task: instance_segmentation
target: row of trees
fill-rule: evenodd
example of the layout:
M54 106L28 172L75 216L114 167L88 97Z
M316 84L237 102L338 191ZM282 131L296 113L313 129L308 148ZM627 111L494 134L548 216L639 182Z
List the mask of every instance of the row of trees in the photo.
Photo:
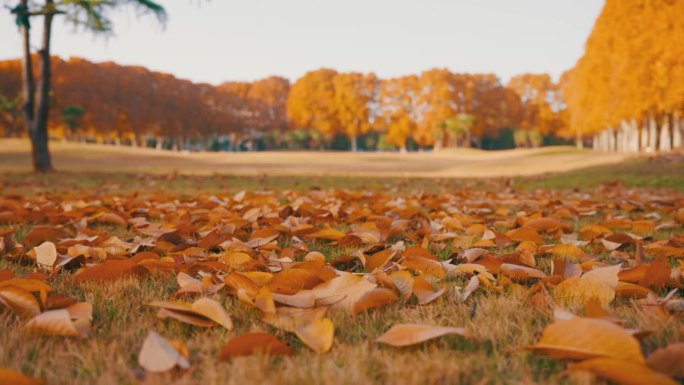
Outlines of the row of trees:
M466 146L494 147L539 146L544 137L567 137L566 112L560 88L548 75L527 74L515 77L506 86L492 74L456 74L444 69L432 69L421 74L381 80L373 74L341 73L328 69L310 71L291 85L286 78L272 77L253 82L229 82L216 86L194 83L140 67L122 66L112 63L93 63L76 57L66 60L52 58L54 76L50 118L53 136L74 140L90 140L147 144L177 148L210 147L226 143L228 149L260 146L268 148L362 148L371 149ZM21 135L21 115L17 111L21 81L19 61L0 61L0 105L4 135Z
M574 68L565 75L566 79L564 90L570 116L569 125L578 136L593 137L594 149L605 151L638 152L646 150L657 151L681 146L684 111L684 0L607 0L587 42L585 52Z

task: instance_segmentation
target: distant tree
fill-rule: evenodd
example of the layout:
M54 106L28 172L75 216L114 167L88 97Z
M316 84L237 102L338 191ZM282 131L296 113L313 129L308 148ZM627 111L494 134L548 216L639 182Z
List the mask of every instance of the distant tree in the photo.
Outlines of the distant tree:
M376 97L378 81L375 74L347 73L339 73L333 79L333 83L335 91L335 102L337 119L344 132L349 138L352 152L358 151L358 135L367 133L371 128L371 110L372 104Z
M76 132L81 125L82 121L85 111L82 107L72 105L62 108L62 119L64 123L69 130L71 136L75 136Z
M320 69L307 73L296 81L291 88L287 100L287 113L291 126L295 128L313 128L325 137L331 138L340 131L340 125L337 113L335 95L335 87L333 81L338 72L330 69Z
M64 15L68 21L87 30L97 33L112 33L112 25L109 15L117 8L130 5L137 7L140 11L154 13L162 23L166 17L165 8L151 0L46 0L36 3L25 0L20 0L10 10L15 16L23 44L22 86L24 123L32 145L33 166L36 172L50 172L53 168L48 146L48 126L51 86L51 41L53 20L55 16ZM31 18L43 17L42 43L37 56L39 64L38 73L38 93L34 76L33 61L30 45Z
M5 128L2 134L6 137L19 136L21 120L20 116L21 114L20 107L20 97L11 98L4 95L0 94L0 117L1 127Z

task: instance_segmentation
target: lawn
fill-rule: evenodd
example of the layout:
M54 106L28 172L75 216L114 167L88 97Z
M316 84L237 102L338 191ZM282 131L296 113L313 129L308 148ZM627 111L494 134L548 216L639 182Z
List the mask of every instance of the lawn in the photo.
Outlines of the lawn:
M172 173L203 175L225 174L247 176L265 175L274 176L311 176L419 177L442 178L467 177L471 178L539 175L544 173L570 171L592 166L611 164L630 158L623 154L599 153L565 146L501 151L485 151L473 149L448 149L437 152L426 151L403 154L392 152L370 152L366 153L303 151L240 152L234 153L161 151L123 146L84 144L69 142L50 142L55 166L58 170L67 172L138 173L166 175ZM0 139L0 172L30 172L30 149L28 141L16 139Z
M30 319L69 303L56 297L46 300L36 293L21 306L0 307L0 366L47 380L47 384L321 384L507 384L592 383L619 373L594 368L567 371L572 342L557 343L558 359L530 347L538 343L547 327L573 315L610 329L639 348L630 362L599 330L586 330L577 340L588 353L581 359L608 357L614 365L637 365L658 381L668 381L652 352L684 339L684 321L678 293L667 301L656 302L682 283L681 264L684 253L684 168L681 159L660 157L541 175L485 178L423 178L259 175L253 176L142 173L123 167L122 172L72 170L45 176L24 173L13 164L1 166L14 171L0 175L0 299L19 277L45 280L55 294L93 305L90 333L68 337L55 335L55 328L30 326ZM142 346L150 329L175 344L174 352L187 353L189 368L153 373L138 362ZM208 320L201 315L160 318L152 302L175 300L193 302L204 296L219 303L233 324L202 327L191 324ZM271 334L290 349L285 356L258 354L220 360L220 352L230 340L255 332ZM461 331L400 348L376 340L394 326L403 323L465 328ZM293 327L266 321L296 306L303 308L297 319L317 313L317 321ZM45 242L54 243L58 255L52 264L38 264L31 250ZM329 328L312 328L322 317L332 322L334 339L328 351ZM187 277L192 277L199 293L177 294ZM591 272L601 271L601 279L590 289L575 282L593 280ZM342 294L319 294L334 281ZM28 315L21 312L33 301L41 307ZM301 304L313 294L314 303Z

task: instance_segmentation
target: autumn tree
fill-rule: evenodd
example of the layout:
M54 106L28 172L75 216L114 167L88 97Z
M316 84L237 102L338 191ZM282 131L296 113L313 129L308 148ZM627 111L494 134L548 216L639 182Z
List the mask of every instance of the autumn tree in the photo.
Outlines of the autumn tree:
M380 120L380 126L386 131L387 135L386 140L399 148L401 152L406 152L407 144L407 140L415 133L417 125L417 110L416 112L419 88L419 81L417 76L413 75L409 75L401 77L382 80L379 96Z
M378 78L373 74L364 74L352 72L353 73L340 73L335 75L333 79L334 92L335 96L335 110L337 121L344 133L349 137L351 144L351 151L355 153L358 149L357 139L358 135L367 133L371 128L371 113L372 105L375 100L378 86Z
M330 137L339 132L341 127L337 114L334 79L338 72L330 69L320 69L306 73L292 85L287 101L287 110L288 118L292 126L296 127L311 128L320 131L323 135Z
M151 0L102 0L90 1L68 0L45 0L35 5L27 0L21 0L10 10L16 17L16 23L19 28L23 44L22 86L24 123L32 145L32 155L35 172L50 172L53 168L48 146L48 135L49 101L51 90L51 41L52 27L54 16L65 15L67 19L82 28L99 33L107 33L112 31L112 24L109 15L116 9L122 6L134 5L141 11L154 13L161 21L165 19L166 15L163 7ZM38 51L37 59L39 63L37 89L34 76L33 61L30 44L31 19L42 18L43 26L41 47Z
M570 114L569 121L578 137L593 136L595 148L600 150L637 152L646 149L658 151L681 145L682 111L684 104L684 20L684 0L639 0L629 1L607 0L587 41L584 53L570 73L564 87Z

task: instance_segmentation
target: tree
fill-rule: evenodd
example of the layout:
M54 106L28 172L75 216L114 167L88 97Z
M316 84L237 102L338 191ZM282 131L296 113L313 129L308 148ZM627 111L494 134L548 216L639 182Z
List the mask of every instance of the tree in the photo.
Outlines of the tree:
M70 105L62 109L62 119L64 123L69 130L71 135L74 135L82 123L82 119L86 111L81 106Z
M417 76L413 75L408 75L402 77L382 80L379 98L380 118L381 122L380 126L387 132L386 140L399 148L401 152L406 152L407 139L415 133L417 125L417 115L416 110L419 88L419 81Z
M378 80L375 74L347 73L339 73L333 78L333 82L335 95L335 104L337 121L350 140L351 144L351 151L355 153L358 149L357 136L368 132L371 128L371 110L372 104L376 97Z
M584 53L567 77L563 89L568 106L570 124L580 140L583 136L594 136L594 148L606 151L622 151L637 152L647 148L656 151L672 148L681 136L682 119L684 102L684 0L635 0L631 1L607 0L601 13L587 41Z
M288 118L293 128L312 128L329 138L340 131L340 124L338 119L335 101L335 87L333 81L338 72L330 69L320 69L307 73L296 81L291 88L287 100L287 112Z
M111 33L112 25L109 15L113 10L122 6L132 5L145 12L150 12L154 14L163 22L166 16L164 8L152 0L92 0L88 1L74 0L46 0L35 7L27 0L19 0L18 4L10 11L16 15L16 22L22 38L23 54L22 72L23 86L23 113L26 130L31 141L33 164L35 172L50 172L53 168L48 146L48 123L50 103L51 81L51 39L53 18L58 15L63 15L71 22L85 29L98 33ZM43 23L42 42L37 57L39 63L38 76L38 88L36 93L36 82L34 77L33 58L30 47L31 18L42 17Z

